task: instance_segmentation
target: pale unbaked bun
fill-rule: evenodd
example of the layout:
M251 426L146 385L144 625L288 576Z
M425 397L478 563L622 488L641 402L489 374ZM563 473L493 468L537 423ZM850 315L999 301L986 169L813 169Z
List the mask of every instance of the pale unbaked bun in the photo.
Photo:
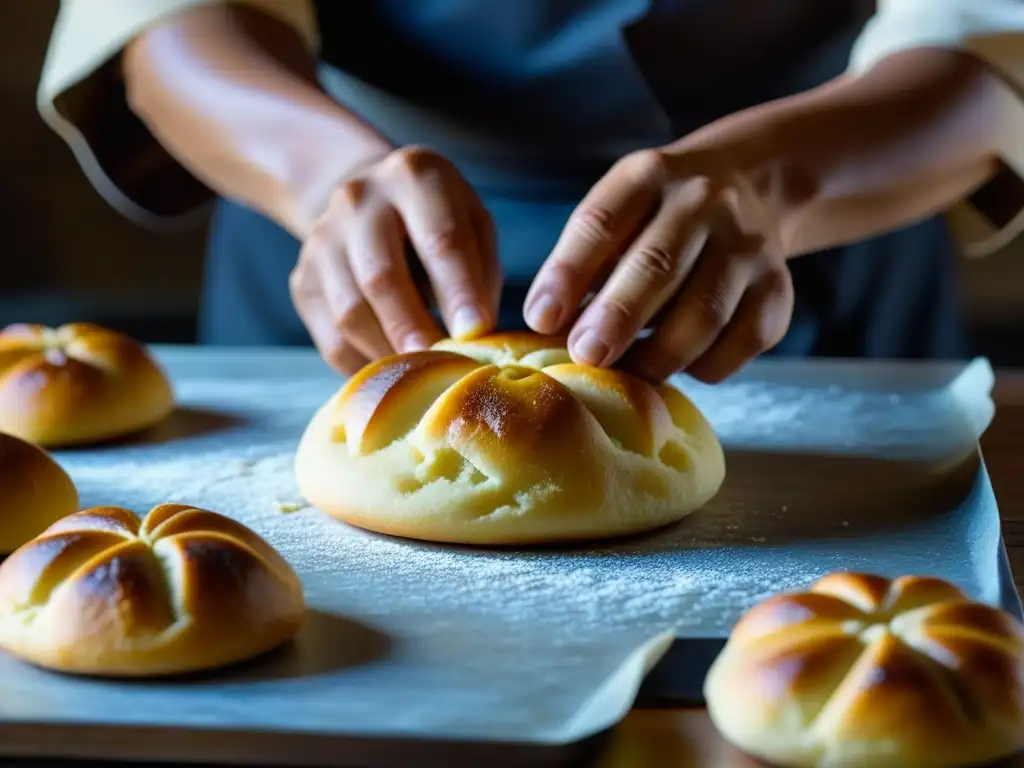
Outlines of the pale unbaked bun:
M0 505L0 555L9 554L58 520L78 511L78 495L75 485L61 466L42 448L14 436L0 432L0 487L3 499Z
M876 576L840 573L826 576L804 593L777 595L754 607L739 621L705 681L705 696L710 716L721 733L739 749L782 767L952 768L987 763L1024 748L1024 629L1016 619L993 607L968 600L957 588L938 579L910 576L890 581Z
M705 418L682 393L668 385L654 386L623 372L571 363L563 340L525 333L494 335L470 342L441 341L428 351L391 356L366 366L317 412L301 439L296 458L297 483L309 502L337 519L377 532L440 542L504 545L594 539L647 531L683 518L713 498L724 479L725 464L721 445Z
M166 377L141 344L126 336L88 323L75 323L52 329L39 325L17 324L0 330L0 429L44 446L66 446L100 441L123 436L154 425L164 419L174 408L172 389Z
M256 533L226 516L177 504L164 504L153 508L141 522L130 511L117 507L98 507L68 516L19 549L0 566L0 648L35 665L68 673L122 677L160 676L213 669L259 656L291 639L300 628L305 609L301 583L287 562Z

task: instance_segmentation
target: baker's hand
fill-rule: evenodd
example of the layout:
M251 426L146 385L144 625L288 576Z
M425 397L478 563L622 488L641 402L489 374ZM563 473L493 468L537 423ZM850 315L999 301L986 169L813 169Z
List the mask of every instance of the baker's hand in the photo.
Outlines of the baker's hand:
M451 163L427 149L406 146L374 160L336 186L326 209L305 240L290 279L290 296L324 360L348 375L372 360L391 354L422 349L446 335L463 338L491 330L496 320L501 280L491 219L478 197ZM448 333L438 329L414 280L407 257L409 243L422 264Z
M709 159L669 149L641 151L622 159L599 181L572 214L559 241L534 280L525 303L525 319L536 332L549 333L569 331L569 348L575 362L599 365L616 364L657 382L680 370L706 382L718 382L782 340L790 321L794 296L790 274L761 193L750 182L719 170ZM577 312L586 294L595 294L581 314ZM636 340L639 331L651 327L650 336Z

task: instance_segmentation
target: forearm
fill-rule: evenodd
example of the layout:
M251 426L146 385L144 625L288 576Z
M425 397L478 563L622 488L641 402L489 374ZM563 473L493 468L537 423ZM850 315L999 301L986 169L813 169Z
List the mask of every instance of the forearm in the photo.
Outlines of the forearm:
M125 51L123 65L129 103L155 136L188 170L219 194L251 206L302 239L325 206L332 186L352 169L390 149L383 136L324 94L315 80L315 64L296 34L279 22L244 8L225 5L203 7L182 13L136 39Z
M844 76L820 88L731 116L681 140L680 147L707 149L756 187L762 215L774 222L780 246L789 257L859 240L907 225L950 207L990 177L998 166L997 139L1008 92L1001 80L982 63L959 51L922 49L893 56L858 78Z

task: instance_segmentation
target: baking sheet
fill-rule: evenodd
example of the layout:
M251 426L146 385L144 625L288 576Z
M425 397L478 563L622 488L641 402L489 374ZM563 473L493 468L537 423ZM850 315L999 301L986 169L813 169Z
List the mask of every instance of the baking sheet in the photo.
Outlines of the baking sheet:
M519 551L438 546L384 537L341 525L302 505L292 474L293 448L310 417L340 382L309 350L155 349L174 380L181 408L169 422L135 442L55 454L79 485L83 505L121 504L141 514L157 503L173 501L203 506L238 518L265 536L292 562L304 580L311 615L295 646L255 664L198 680L130 684L56 676L0 656L0 753L182 758L327 762L349 738L418 738L558 745L578 740L612 725L628 711L646 671L669 649L674 636L723 637L746 608L777 590L798 587L833 569L932 574L952 580L977 598L995 603L1006 598L998 514L977 450L977 439L992 418L992 371L984 359L965 366L760 360L726 385L706 387L684 379L676 383L706 411L728 449L727 483L716 501L674 528L630 540L571 549ZM276 733L275 750L250 734ZM109 737L143 727L146 738Z

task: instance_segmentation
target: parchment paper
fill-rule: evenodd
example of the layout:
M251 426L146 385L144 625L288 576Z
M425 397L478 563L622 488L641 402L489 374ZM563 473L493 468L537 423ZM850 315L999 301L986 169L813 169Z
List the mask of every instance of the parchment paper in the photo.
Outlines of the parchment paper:
M798 587L831 570L866 570L884 574L929 573L952 580L977 598L996 603L1006 597L997 508L977 451L977 439L992 418L992 371L983 359L966 366L758 361L730 383L712 388L678 380L710 418L727 449L729 468L725 487L714 503L671 529L630 540L575 549L520 551L435 546L379 536L344 526L302 505L292 474L293 449L310 416L341 382L308 350L245 351L156 348L175 383L181 407L171 421L132 443L55 454L81 489L83 506L120 503L142 514L157 503L177 500L237 517L266 537L294 564L304 581L311 615L295 646L260 662L200 680L131 684L57 676L0 656L0 753L75 752L78 734L147 726L148 739L118 742L117 756L145 757L171 742L153 735L166 731L190 758L209 759L199 728L240 734L233 751L218 747L217 759L259 757L244 732L274 731L286 736L418 738L565 744L609 727L628 710L645 673L677 635L723 637L746 608L777 590ZM287 763L304 760L301 738L289 748ZM42 724L49 744L36 744L30 736Z

